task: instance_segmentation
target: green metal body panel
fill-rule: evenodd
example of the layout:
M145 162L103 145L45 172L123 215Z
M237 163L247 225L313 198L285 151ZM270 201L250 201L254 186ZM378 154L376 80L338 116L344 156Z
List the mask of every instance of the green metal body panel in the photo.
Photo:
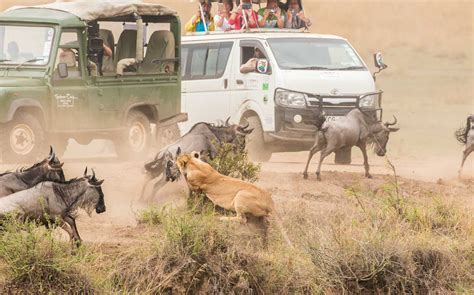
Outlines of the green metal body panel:
M54 72L55 59L58 53L61 33L65 31L78 31L81 56L79 61L82 69L86 69L87 58L86 53L87 40L86 23L75 16L65 12L49 9L27 8L0 13L0 25L51 26L55 29L49 63L44 66L25 65L18 69L0 63L0 124L9 122L20 108L27 108L32 109L41 114L47 132L66 135L83 134L105 135L122 130L125 126L125 119L129 111L136 107L149 109L147 114L153 123L158 123L181 113L181 78L179 69L173 74L141 74L125 75L120 77L112 76L89 76L85 70L81 77L61 80L54 77ZM171 30L175 37L176 52L179 57L181 44L180 35L181 30L179 18L172 16L155 16L161 22L169 22ZM65 96L72 101L72 106L63 104Z

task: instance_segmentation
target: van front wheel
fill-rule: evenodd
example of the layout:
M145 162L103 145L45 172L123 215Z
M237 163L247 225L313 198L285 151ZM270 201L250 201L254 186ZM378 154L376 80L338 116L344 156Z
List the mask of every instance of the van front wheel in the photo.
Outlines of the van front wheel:
M127 117L125 133L121 135L119 139L115 141L115 148L119 158L135 160L146 158L151 142L151 130L149 118L141 112L132 110L129 113Z
M241 125L245 123L246 120L249 124L249 127L254 129L251 134L248 135L246 140L247 144L247 148L250 160L258 162L266 162L270 160L272 153L269 147L265 144L264 139L264 135L262 126L259 118L255 116L251 116L242 120Z

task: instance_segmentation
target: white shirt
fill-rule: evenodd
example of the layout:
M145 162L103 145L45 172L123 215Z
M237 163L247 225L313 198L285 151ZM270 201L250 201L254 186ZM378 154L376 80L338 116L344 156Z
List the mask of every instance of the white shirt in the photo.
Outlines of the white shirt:
M231 29L231 25L229 24L229 20L226 18L224 18L223 22L221 27L219 27L215 24L220 21L221 17L220 15L215 15L214 18L215 31L225 31Z

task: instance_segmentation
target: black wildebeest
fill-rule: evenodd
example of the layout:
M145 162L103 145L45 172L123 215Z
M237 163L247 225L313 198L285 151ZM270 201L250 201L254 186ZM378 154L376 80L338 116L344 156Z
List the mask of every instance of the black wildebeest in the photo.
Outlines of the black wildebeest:
M352 110L345 116L337 121L325 123L319 117L317 121L318 132L313 146L310 151L304 173L304 179L308 178L307 170L312 157L316 153L321 151L319 164L317 170L317 180L321 180L320 173L322 163L325 157L343 148L355 146L359 147L362 152L364 158L365 176L370 178L367 150L367 144L374 144L375 153L379 156L384 156L386 152L386 146L391 132L396 132L400 128L389 127L397 123L397 119L392 123L386 123L384 124L377 120L375 112L371 111L363 111L357 108Z
M459 177L461 177L463 167L466 160L470 153L474 152L474 115L471 115L467 117L466 127L460 129L455 133L457 140L461 143L465 145L465 148L463 152L463 156L461 165L458 172Z
M76 225L74 216L79 208L83 209L90 215L93 209L99 214L105 212L106 208L105 206L104 195L101 188L103 181L96 178L94 171L92 176L87 176L87 167L83 177L74 179L67 181L50 181L42 182L31 188L0 198L0 218L8 214L15 214L23 220L33 220L41 223L47 225L51 222L58 221L60 226L69 234L71 241L79 244L81 240Z
M65 179L62 167L63 165L55 155L52 147L51 146L49 155L43 160L26 169L20 169L14 172L6 172L0 175L0 198L11 194L20 191L30 188L43 181L64 181Z
M251 133L254 129L248 129L249 125L243 126L235 124L229 124L229 117L223 125L217 126L209 123L201 122L194 125L191 130L173 143L161 149L157 154L153 160L146 163L145 168L146 174L140 198L143 200L146 187L153 180L161 176L161 178L154 184L151 196L153 196L169 181L175 181L179 172L175 162L176 154L179 146L182 152L186 153L194 151L207 153L211 159L215 157L216 153L215 143L231 143L239 147L245 146L245 136Z

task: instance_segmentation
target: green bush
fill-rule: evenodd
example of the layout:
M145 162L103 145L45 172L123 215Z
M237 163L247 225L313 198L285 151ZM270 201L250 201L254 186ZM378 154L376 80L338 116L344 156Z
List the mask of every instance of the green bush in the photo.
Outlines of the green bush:
M32 222L21 222L13 216L2 219L2 228L0 232L0 264L3 271L1 275L5 285L1 286L3 293L14 293L18 292L36 294L67 293L73 290L78 293L89 293L93 291L91 283L79 270L78 265L86 262L87 256L81 251L75 255L71 255L71 245L58 241L53 235L53 231L38 226Z

